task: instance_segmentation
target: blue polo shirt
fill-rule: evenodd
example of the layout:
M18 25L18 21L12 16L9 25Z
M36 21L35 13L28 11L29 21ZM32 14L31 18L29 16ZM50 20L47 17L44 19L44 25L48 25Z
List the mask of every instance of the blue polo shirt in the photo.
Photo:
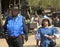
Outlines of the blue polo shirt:
M15 36L16 37L20 35L24 34L23 31L23 21L22 23L23 16L18 16L15 18L13 17L9 18L8 22L7 20L7 25L8 35L11 36Z

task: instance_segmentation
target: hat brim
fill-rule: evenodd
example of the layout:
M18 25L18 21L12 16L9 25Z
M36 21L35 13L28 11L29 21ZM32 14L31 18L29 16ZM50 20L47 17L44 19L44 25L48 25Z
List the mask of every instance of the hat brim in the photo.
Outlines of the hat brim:
M52 19L50 18L41 18L41 24L44 19L48 19L52 25Z

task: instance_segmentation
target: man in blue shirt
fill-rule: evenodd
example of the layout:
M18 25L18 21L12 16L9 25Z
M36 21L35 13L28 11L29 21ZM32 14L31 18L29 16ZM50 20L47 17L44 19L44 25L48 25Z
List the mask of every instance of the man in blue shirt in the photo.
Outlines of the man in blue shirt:
M8 36L9 36L7 40L7 42L9 46L10 47L23 47L23 40L25 39L27 42L28 38L28 30L24 20L24 18L21 14L19 17L18 12L18 7L14 6L12 9L12 17L8 17L5 24L4 28L5 30L4 31L8 30L6 31L8 31Z

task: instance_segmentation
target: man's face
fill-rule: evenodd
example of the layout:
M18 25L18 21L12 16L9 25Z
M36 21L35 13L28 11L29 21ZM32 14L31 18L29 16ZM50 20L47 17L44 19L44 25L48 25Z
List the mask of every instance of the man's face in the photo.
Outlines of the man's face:
M18 12L18 9L13 9L12 12L13 16L17 16Z

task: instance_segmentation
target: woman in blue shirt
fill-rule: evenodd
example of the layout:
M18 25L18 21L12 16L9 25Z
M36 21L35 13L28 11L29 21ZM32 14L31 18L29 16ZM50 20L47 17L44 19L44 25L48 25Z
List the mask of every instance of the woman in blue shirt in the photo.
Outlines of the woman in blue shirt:
M51 26L49 19L46 18L42 20L42 27L39 28L38 31L40 34L41 42L40 43L40 47L51 47L50 44L50 43L52 40L53 39L57 38L55 37L57 36L53 35L58 33L58 30L54 27L49 28L50 24ZM55 47L55 46L54 45L54 47Z

